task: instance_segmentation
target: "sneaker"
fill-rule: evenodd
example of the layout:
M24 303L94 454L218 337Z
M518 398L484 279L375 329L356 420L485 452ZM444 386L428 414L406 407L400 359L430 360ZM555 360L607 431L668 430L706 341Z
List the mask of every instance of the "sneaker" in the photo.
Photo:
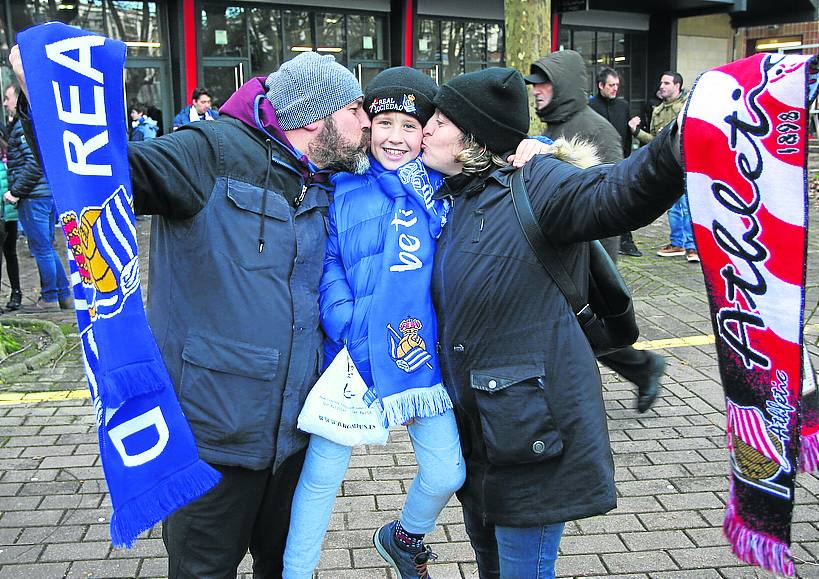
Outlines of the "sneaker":
M380 556L388 563L401 579L430 579L426 563L437 560L437 556L432 552L430 547L423 544L416 552L410 552L401 547L394 539L394 529L399 521L393 521L386 524L376 531L373 536L373 543Z
M21 308L22 299L22 295L21 290L17 289L18 290L12 290L9 301L6 305L6 309L9 311L15 311Z
M628 239L621 241L619 249L619 253L626 256L637 257L641 257L643 254L637 247L633 240Z
M663 257L683 256L686 255L686 251L684 248L670 244L668 244L662 248L657 251L657 255Z
M685 251L686 258L689 263L699 263L700 261L697 250L693 249L689 249Z

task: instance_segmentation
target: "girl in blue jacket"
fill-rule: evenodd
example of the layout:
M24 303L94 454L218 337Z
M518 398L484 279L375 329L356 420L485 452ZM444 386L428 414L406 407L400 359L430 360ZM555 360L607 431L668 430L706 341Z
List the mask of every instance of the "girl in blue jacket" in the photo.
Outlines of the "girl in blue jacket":
M378 552L402 578L428 577L427 562L436 558L422 538L433 530L438 515L464 480L465 472L452 403L443 384L436 351L437 321L431 302L430 286L436 239L445 223L448 204L431 199L442 180L441 174L424 168L419 159L423 126L432 115L437 87L429 77L411 68L401 67L385 70L370 81L364 103L372 121L369 169L363 175L336 174L334 201L329 210L329 239L320 291L321 318L328 338L324 348L326 366L345 344L361 376L381 401L388 426L406 423L420 469L410 487L400 518L381 527L372 538ZM293 503L284 563L284 579L310 579L315 568L336 496L350 461L352 449L312 434Z

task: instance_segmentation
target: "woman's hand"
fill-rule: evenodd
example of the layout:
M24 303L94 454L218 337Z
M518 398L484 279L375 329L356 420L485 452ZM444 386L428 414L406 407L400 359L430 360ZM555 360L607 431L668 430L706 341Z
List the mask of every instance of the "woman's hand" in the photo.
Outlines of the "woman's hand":
M12 195L10 191L6 191L6 192L3 196L3 197L5 201L10 203L16 205L19 200L19 198Z
M548 154L554 151L553 146L544 143L536 139L528 138L521 141L514 154L509 156L506 160L513 166L518 168L523 166L532 159L535 155L542 154Z

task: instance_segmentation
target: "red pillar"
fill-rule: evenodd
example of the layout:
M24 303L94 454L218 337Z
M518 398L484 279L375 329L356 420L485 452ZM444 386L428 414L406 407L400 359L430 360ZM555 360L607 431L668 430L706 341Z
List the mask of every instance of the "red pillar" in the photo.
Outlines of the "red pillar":
M556 52L559 48L559 13L552 11L551 41L551 52Z
M404 0L403 13L403 34L402 45L403 51L402 58L402 62L404 66L412 67L414 63L414 32L415 10L415 0Z
M196 42L197 35L195 21L196 23L194 0L183 0L183 29L185 64L185 75L186 93L184 97L186 104L197 85L198 72Z

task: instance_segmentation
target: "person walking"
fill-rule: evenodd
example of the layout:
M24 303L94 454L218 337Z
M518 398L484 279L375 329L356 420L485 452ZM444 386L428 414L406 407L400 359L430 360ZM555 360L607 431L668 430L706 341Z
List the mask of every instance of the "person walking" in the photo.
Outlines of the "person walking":
M54 200L38 160L33 154L18 115L11 122L7 156L8 163L9 191L4 194L5 201L17 205L18 217L24 228L30 249L38 268L41 292L34 307L35 311L53 311L73 308L73 301L65 269L53 245L56 215ZM19 95L19 87L13 85L6 88L4 102L8 113L16 112Z
M437 323L431 303L430 290L435 243L445 222L448 205L428 199L442 178L437 172L425 169L419 160L423 126L433 113L437 84L428 76L407 66L384 70L369 82L363 105L371 118L370 168L363 174L340 173L331 178L335 185L334 199L329 211L329 238L320 290L322 324L326 333L324 365L328 365L345 344L364 382L377 393L389 426L407 425L419 469L409 489L399 519L383 525L373 536L377 551L402 579L430 577L426 565L436 558L423 537L434 529L438 515L464 480L465 471L451 400L443 384L435 350ZM317 564L335 498L349 464L353 449L314 434L310 438L305 464L294 497L285 556L284 579L310 579ZM411 267L401 267L401 235L416 238ZM401 371L397 365L409 354L425 358L426 362ZM384 337L394 327L396 348ZM402 229L394 226L401 215Z
M509 193L514 171L503 159L525 139L529 124L527 90L519 71L496 67L458 76L442 86L434 102L438 110L424 128L423 163L447 176L435 198L454 202L438 244L432 283L433 300L438 316L439 354L445 382L453 399L467 471L466 484L457 492L481 579L552 577L560 539L566 521L602 514L616 507L613 461L609 444L600 375L594 353L566 299L538 261L522 233ZM580 170L549 155L536 155L521 173L543 232L561 251L561 258L577 281L588 277L588 241L616 235L646 225L673 204L683 191L678 130L673 124L646 147L622 162Z

